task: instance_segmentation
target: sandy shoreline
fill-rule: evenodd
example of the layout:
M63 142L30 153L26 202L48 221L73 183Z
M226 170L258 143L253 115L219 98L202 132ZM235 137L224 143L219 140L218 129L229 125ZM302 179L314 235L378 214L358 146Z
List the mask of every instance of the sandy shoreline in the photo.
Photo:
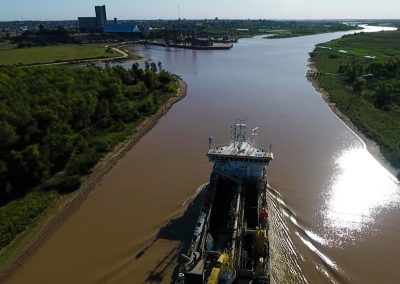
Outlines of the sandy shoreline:
M314 63L310 57L308 65L309 69L306 75L307 79L311 82L316 91L320 94L321 98L326 102L333 113L363 141L367 149L390 173L395 176L398 174L397 170L391 166L391 165L382 154L380 151L379 145L374 141L367 137L351 122L350 118L343 114L329 98L329 93L320 86L316 78L316 73L319 71Z
M177 94L172 97L162 106L158 109L156 113L142 121L131 136L117 145L112 152L108 153L103 159L99 161L90 174L83 181L79 189L73 194L67 198L60 201L56 206L56 213L51 216L41 224L39 224L40 228L39 233L35 234L34 238L24 245L22 251L4 270L0 272L0 283L4 282L24 264L57 230L83 203L87 198L90 192L94 190L105 174L109 172L124 155L149 131L154 127L157 123L168 111L173 105L186 96L187 92L187 84L177 76L177 81L179 86Z

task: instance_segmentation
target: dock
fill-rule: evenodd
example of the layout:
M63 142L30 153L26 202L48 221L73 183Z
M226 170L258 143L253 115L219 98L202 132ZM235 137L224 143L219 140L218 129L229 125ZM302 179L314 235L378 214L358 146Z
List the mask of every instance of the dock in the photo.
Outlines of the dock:
M217 43L215 42L211 45L192 45L172 44L168 44L160 42L152 41L145 41L144 44L165 47L180 48L184 49L201 50L228 50L232 48L234 44L230 43Z

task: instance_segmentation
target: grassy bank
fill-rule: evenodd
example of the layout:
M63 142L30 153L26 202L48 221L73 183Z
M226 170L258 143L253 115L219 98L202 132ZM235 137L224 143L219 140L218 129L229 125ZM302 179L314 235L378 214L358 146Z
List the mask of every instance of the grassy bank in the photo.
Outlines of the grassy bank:
M13 201L6 206L0 207L0 242L4 244L9 242L9 246L4 246L0 251L0 272L8 265L10 260L13 259L22 252L23 244L28 243L31 239L38 231L38 224L45 222L45 216L54 211L55 204L60 200L60 196L55 191L35 191L26 195L25 198Z
M0 65L19 64L25 65L43 63L48 63L66 61L86 59L101 58L116 57L121 56L121 54L109 48L106 48L105 44L94 44L78 45L70 44L51 46L24 48L14 48L10 49L10 44L3 43L0 49Z
M48 216L64 203L79 197L84 201L84 194L89 192L104 174L156 121L155 114L162 115L176 100L176 94L182 89L173 75L152 64L142 69L135 63L130 71L119 66L105 69L93 67L73 68L54 66L19 68L12 66L0 68L0 114L2 118L0 132L0 271L8 266L24 248L38 230L38 225L45 225ZM76 191L80 186L83 180L82 188ZM0 283L3 276L0 272Z
M369 138L373 140L379 145L381 153L396 168L400 168L400 58L395 56L400 53L400 32L362 33L354 35L348 35L336 40L318 45L311 55L311 59L317 69L308 76L327 93L329 99L343 114L347 116L356 127Z
M328 33L340 31L345 31L361 29L360 27L354 26L349 26L344 24L336 23L330 23L332 24L321 25L323 24L313 25L312 24L301 26L294 26L289 29L275 30L268 30L265 32L273 34L273 35L265 37L268 39L274 39L287 38L304 36L324 33Z

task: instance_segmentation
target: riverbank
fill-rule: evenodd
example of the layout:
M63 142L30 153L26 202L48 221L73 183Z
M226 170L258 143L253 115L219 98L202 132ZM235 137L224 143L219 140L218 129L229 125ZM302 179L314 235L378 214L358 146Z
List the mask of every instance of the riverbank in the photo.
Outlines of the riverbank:
M377 143L369 138L356 127L353 123L350 118L342 113L339 108L337 108L335 103L330 100L329 93L325 89L321 87L316 77L318 70L314 62L310 59L308 65L309 69L306 76L307 78L321 97L327 104L331 111L357 135L364 142L366 147L371 154L388 170L395 176L397 172L386 159L382 154L379 147Z
M395 169L385 157L382 153L378 144L373 140L367 137L363 132L359 130L349 117L342 113L335 103L330 99L329 92L324 89L319 83L317 79L317 73L319 72L316 66L315 61L314 63L310 57L308 65L309 69L306 75L307 79L313 86L317 92L326 103L332 112L353 132L363 141L367 150L393 175L397 176L399 171Z
M86 199L91 191L94 190L105 174L110 171L119 160L149 131L153 128L156 124L168 111L172 106L186 96L187 92L187 85L182 79L176 76L175 79L177 81L178 87L176 94L168 99L153 115L144 119L127 139L117 145L114 149L98 162L91 172L91 174L86 177L77 191L61 198L56 205L49 209L45 214L40 217L40 221L38 225L29 229L32 232L24 232L19 240L19 244L13 247L14 254L10 253L8 261L4 264L4 268L0 275L0 282L4 281L13 273L41 247L49 238L81 205ZM26 236L33 236L32 238Z

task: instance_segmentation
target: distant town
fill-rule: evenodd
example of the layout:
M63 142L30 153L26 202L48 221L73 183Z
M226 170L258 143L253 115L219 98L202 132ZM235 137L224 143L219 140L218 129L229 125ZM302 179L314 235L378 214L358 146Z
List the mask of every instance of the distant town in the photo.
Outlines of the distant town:
M349 30L354 28L337 20L303 21L273 20L261 19L257 20L211 19L195 20L191 19L151 20L119 20L115 16L111 21L107 17L106 5L94 6L94 15L77 15L77 21L32 21L26 20L6 22L0 22L0 41L7 41L16 47L24 47L43 46L51 44L76 43L121 42L136 40L147 40L156 44L175 45L184 47L197 46L211 46L225 44L229 47L239 38L257 35L273 34L272 38L290 37L329 32ZM369 20L365 23L379 23L382 21L373 21ZM49 40L49 36L58 41ZM398 20L391 23L397 25Z

